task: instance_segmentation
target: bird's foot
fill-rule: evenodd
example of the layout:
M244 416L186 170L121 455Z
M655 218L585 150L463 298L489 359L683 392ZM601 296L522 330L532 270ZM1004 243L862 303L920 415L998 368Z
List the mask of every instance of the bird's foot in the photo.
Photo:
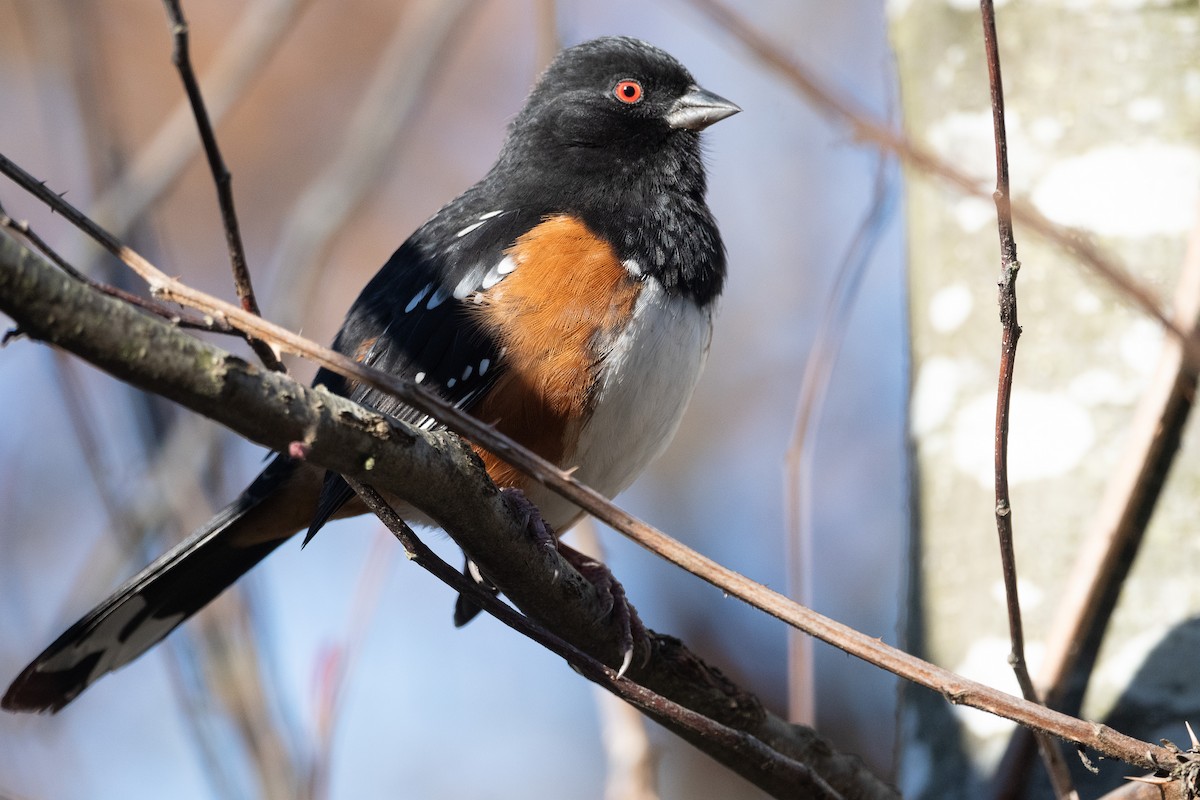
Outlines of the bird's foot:
M541 548L550 552L556 552L558 548L557 536L553 528L544 520L538 507L519 489L510 487L501 489L501 493L507 503L521 521L521 526L528 530L536 542ZM553 577L557 580L559 576L557 574Z
M629 601L622 585L603 563L574 549L558 540L554 530L543 518L538 508L519 489L508 488L501 490L507 502L521 518L523 526L527 528L540 546L558 553L595 588L603 603L601 619L613 617L621 632L619 642L622 658L617 677L622 677L632 664L636 652L640 650L645 654L649 654L649 636L635 609ZM556 572L554 579L560 578Z
M557 550L596 590L604 602L603 617L612 616L620 630L619 644L622 660L617 672L617 678L622 678L632 664L636 651L641 650L643 663L648 656L650 643L647 632L634 607L629 601L622 585L605 564L560 542Z

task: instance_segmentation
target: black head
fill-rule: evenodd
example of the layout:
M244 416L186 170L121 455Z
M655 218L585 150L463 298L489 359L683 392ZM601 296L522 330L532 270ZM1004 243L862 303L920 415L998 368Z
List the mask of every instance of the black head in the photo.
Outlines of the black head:
M540 163L588 174L633 165L667 148L696 149L697 131L740 110L735 104L699 88L689 71L669 54L643 41L626 37L603 37L563 50L546 70L527 100L526 106L513 122L500 161L520 160L526 167Z

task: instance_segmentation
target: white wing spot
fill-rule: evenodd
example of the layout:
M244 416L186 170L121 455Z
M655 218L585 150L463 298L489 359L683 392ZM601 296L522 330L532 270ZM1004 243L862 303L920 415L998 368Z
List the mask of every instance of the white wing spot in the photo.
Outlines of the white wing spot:
M415 307L421 303L432 287L432 284L428 283L416 293L405 308L405 313L409 313L414 310Z
M455 234L456 238L460 238L472 232L482 226L488 220L505 213L503 210L496 210L479 215L477 222L471 224L461 229Z
M461 379L465 381L469 379L473 371L473 367L469 364L463 371Z
M470 295L475 288L479 281L478 275L478 271L472 271L463 277L453 291L453 297L458 300L463 300Z
M422 382L426 378L426 373L422 371L417 373L414 377L414 382L418 384Z
M486 220L481 220L464 227L455 234L456 238L460 238L470 233L485 224Z
M476 583L483 584L487 584L487 580L483 576L478 567L474 562L468 559L467 562L467 568L472 578Z
M506 275L511 273L517 269L517 262L510 256L505 256L495 268L495 272L500 275Z
M634 259L627 259L621 263L627 271L634 277L642 277L643 272L639 264Z
M485 358L480 361L479 366L478 372L481 377L485 374L490 367L490 359Z
M457 382L457 378L450 378L446 383L446 388L453 388Z
M426 306L426 310L432 310L443 303L452 293L443 287L439 286L433 293Z

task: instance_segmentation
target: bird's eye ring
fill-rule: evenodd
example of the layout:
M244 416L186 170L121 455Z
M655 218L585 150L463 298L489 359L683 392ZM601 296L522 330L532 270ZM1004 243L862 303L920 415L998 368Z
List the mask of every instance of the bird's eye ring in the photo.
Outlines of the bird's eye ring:
M637 80L626 79L618 82L615 87L613 92L615 97L623 103L631 105L639 102L643 96L643 90L641 85Z

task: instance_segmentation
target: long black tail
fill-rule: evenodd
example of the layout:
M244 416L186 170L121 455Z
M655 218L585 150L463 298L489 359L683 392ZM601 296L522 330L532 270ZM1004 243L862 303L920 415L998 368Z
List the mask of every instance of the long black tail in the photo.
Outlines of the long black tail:
M100 677L136 659L215 597L308 522L314 508L321 474L314 468L278 456L237 499L186 540L159 558L72 626L20 673L0 702L4 710L32 712L58 711Z

